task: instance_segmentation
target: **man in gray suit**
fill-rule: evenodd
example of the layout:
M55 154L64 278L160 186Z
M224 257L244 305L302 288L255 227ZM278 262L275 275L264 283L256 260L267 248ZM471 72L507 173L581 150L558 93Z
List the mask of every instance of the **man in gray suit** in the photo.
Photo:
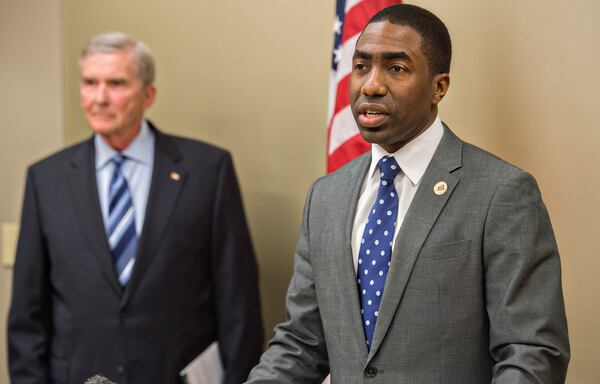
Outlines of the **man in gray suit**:
M318 383L330 372L333 383L447 383L451 384L512 383L564 383L570 353L562 292L559 256L550 221L534 178L527 173L459 139L438 117L437 106L448 90L451 44L447 28L436 16L425 10L411 5L397 5L381 11L369 23L357 42L350 84L351 107L363 138L372 144L372 150L341 169L316 181L308 193L287 301L288 320L277 326L273 340L250 376L249 383Z

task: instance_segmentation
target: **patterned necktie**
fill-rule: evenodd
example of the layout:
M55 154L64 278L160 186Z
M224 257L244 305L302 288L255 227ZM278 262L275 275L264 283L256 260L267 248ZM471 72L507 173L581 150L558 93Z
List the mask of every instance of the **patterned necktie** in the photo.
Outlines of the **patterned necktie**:
M130 277L135 260L135 256L137 245L137 237L135 225L135 218L131 195L125 178L121 170L121 166L127 159L122 155L117 155L111 160L114 165L114 171L109 188L109 210L107 232L109 237L108 241L115 265L119 281L122 286L126 285Z
M383 157L378 164L381 178L376 200L370 212L364 231L359 252L357 275L361 301L361 310L367 345L370 350L386 278L390 264L393 238L398 210L398 197L394 185L394 179L400 168L393 157Z

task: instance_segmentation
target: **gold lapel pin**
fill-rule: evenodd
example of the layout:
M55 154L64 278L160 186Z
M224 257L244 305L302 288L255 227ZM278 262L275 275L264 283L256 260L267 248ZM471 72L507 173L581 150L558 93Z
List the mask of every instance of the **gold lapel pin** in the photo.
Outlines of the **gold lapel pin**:
M177 172L175 171L171 171L170 175L170 179L174 181L179 181L181 179L181 175Z
M444 194L447 192L448 186L446 182L444 181L440 181L435 184L433 188L434 193L439 196Z

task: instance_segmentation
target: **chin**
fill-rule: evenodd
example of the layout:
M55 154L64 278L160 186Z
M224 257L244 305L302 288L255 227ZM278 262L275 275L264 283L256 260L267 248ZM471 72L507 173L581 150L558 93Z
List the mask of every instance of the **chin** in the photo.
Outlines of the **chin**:
M114 126L110 125L111 126L106 125L90 124L90 126L93 132L96 133L103 135L108 135L114 132L116 129Z
M384 143L386 138L385 137L385 133L375 128L368 129L368 128L359 127L359 132L362 138L367 142L371 144L377 144Z

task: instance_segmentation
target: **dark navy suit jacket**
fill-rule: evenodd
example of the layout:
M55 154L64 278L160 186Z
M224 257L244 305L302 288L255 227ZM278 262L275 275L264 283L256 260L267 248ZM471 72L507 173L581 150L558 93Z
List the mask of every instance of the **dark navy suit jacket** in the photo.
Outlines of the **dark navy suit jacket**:
M119 285L108 246L99 204L95 172L95 152L93 140L88 140L64 150L32 166L28 171L19 242L14 272L13 295L8 324L10 378L13 384L40 383L82 383L94 374L101 374L120 384L179 383L178 372L216 339L219 343L226 374L225 383L242 383L260 355L263 337L258 290L257 268L231 157L226 151L198 141L166 135L152 127L156 137L154 166L144 226L139 240L135 266L130 281L124 290Z

